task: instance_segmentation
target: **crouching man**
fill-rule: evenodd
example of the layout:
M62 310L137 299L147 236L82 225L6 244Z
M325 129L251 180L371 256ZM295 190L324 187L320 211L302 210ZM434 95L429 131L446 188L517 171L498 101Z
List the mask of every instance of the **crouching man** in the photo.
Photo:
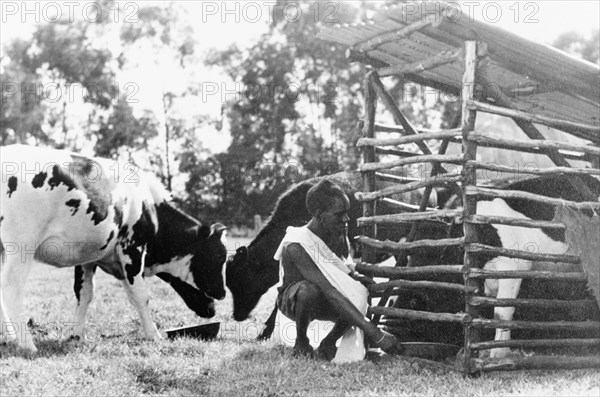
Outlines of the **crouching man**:
M365 355L364 336L374 345L389 353L394 352L398 342L395 336L379 329L376 325L366 319L368 291L353 275L347 233L348 212L350 207L349 199L341 188L326 178L310 189L306 198L306 206L312 217L308 224L302 227L289 227L275 255L275 259L280 261L280 280L282 280L277 301L278 307L281 312L296 323L296 339L294 347L294 355L306 355L337 362L346 362L362 360ZM307 332L309 323L314 320L332 321L334 326L315 351L309 343ZM337 342L341 337L340 346L336 347Z

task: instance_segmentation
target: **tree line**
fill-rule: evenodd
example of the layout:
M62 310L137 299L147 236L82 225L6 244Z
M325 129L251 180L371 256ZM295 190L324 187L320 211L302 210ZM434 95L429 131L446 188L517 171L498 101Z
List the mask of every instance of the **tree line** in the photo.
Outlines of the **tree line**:
M365 74L364 65L347 63L343 47L315 39L320 21L309 9L319 2L293 1L305 10L293 23L274 11L264 34L251 46L203 50L193 29L194 22L180 3L151 3L138 9L136 23L115 23L110 18L118 8L118 2L104 0L98 3L107 12L99 13L97 21L77 20L36 25L31 39L18 38L4 44L0 75L3 83L0 128L1 144L26 143L90 152L94 155L133 162L159 176L183 208L200 219L219 220L228 224L252 224L253 215L268 216L278 196L294 182L311 177L359 168L360 153L354 145L360 133L356 125L363 111L362 80ZM425 96L403 92L403 82L389 78L389 89L397 96L402 109L417 126L447 128L455 112L451 103L425 103ZM192 110L203 94L202 79L197 70L215 69L240 87L240 93L221 102L221 114L216 116ZM157 75L152 92L152 107L140 106L142 83L118 84L119 78L141 66L170 71L168 76ZM598 33L590 41L572 32L558 38L556 46L598 63ZM335 23L354 23L387 2L336 2ZM229 132L230 143L224 151L216 153L205 143L208 129L214 134ZM273 10L281 10L290 1L279 0Z

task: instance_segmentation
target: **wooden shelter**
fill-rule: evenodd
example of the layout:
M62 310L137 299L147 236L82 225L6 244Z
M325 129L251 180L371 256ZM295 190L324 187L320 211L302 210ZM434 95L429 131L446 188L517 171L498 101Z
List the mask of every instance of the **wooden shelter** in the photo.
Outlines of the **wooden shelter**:
M359 239L365 248L364 263L357 268L367 275L388 278L390 282L373 285L370 290L381 298L379 305L369 308L373 319L418 319L457 322L463 325L465 346L454 366L468 375L480 371L515 369L600 367L600 357L542 356L522 357L499 360L477 358L479 351L499 347L554 346L599 346L600 339L533 340L529 341L479 341L479 331L484 328L540 328L558 326L568 329L599 329L599 322L570 323L506 322L478 318L479 307L490 306L552 305L556 303L482 298L482 278L547 278L585 280L584 273L549 274L545 272L495 272L480 270L475 264L475 257L483 252L535 261L578 262L578 256L535 253L478 244L474 225L479 223L513 225L534 228L565 228L558 223L476 215L478 197L518 197L554 205L600 210L599 198L579 179L579 175L600 175L600 70L597 65L572 57L551 47L532 42L488 24L472 20L454 5L436 2L436 8L411 2L387 8L360 24L323 26L318 38L346 45L348 61L361 62L371 69L364 78L365 114L359 125L364 135L357 143L363 150L364 163L359 170L363 171L365 192L357 193L356 198L364 203L364 215L359 221L366 232ZM414 127L401 111L379 78L394 76L450 94L462 103L461 125L449 130L429 131ZM582 204L528 193L482 187L477 181L478 169L537 175L572 175L568 182L586 199ZM397 288L432 288L455 288L465 294L465 313L427 313L386 307L386 302ZM464 246L464 262L458 266L443 265L420 268L397 267L387 268L372 265L374 249L405 255L413 250L449 246ZM478 146L546 155L555 167L523 169L476 160ZM484 112L511 118L530 140L517 140L478 133L475 128L476 112ZM420 221L451 218L462 217L464 237L413 241ZM425 187L424 197L416 212L406 212L407 206L399 205L399 213L391 216L376 216L376 203L382 200L393 203L390 195ZM403 182L381 190L375 190L375 178L398 179L385 171L395 167L424 163L432 165L430 173L419 181ZM459 210L433 210L426 207L434 186L457 185L462 191L463 208ZM376 225L412 223L411 232L404 243L376 240ZM412 281L415 275L427 276L434 273L464 275L464 285L430 281ZM539 125L551 127L579 140L575 145L566 139L550 141L540 131ZM392 115L396 125L384 125L375 121L377 104L381 102ZM396 146L415 142L421 152L417 155L407 153ZM450 142L463 146L461 155L446 154ZM439 149L435 154L427 143L439 139ZM402 137L382 138L380 133L402 133ZM398 157L392 161L379 161L381 155ZM455 165L456 172L447 172L448 165ZM584 166L572 167L573 159Z

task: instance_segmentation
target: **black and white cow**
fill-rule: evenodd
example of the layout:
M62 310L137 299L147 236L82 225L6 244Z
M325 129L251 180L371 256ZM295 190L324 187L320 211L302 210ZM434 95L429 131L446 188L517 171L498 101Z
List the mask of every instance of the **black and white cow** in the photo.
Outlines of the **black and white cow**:
M565 230L528 228L495 224L497 225L475 225L479 242L488 245L532 252L551 254L565 254L569 248L565 240ZM551 221L555 215L555 206L518 198L504 199L495 199L480 199L477 203L477 214L515 218ZM576 202L585 201L583 196L569 184L566 176L529 178L497 187L544 195ZM479 266L487 270L512 271L541 270L563 272L574 272L581 271L580 265L546 263L486 254L478 256ZM450 248L443 251L423 250L410 257L409 264L413 266L423 266L441 264L458 264L462 262L464 252L463 248ZM514 299L518 297L521 289L522 279L486 279L484 284L485 288L485 295L501 299ZM452 224L445 230L434 222L422 224L415 239L436 239L448 237L461 237L463 233L462 224ZM557 286L564 288L564 283L549 282L546 288L554 298L561 296L567 299L585 299L589 296L583 287L576 291L561 291ZM508 321L512 320L515 313L515 307L495 307L494 312L495 319ZM596 196L600 195L600 183L590 175L580 177ZM511 336L511 329L496 329L495 340L508 340ZM429 310L442 307L444 298L440 297L426 308L414 307L419 310ZM506 356L508 348L491 349L491 356L498 358ZM598 314L589 312L590 317Z
M33 262L38 261L58 267L75 266L75 291L77 302L74 335L82 334L87 309L93 294L93 277L97 266L122 281L129 298L138 311L145 338L156 339L161 337L151 318L148 293L143 277L156 275L171 285L193 311L204 318L215 315L213 299L223 299L225 295L222 267L226 259L226 249L221 238L225 226L218 224L207 227L174 207L169 194L156 179L127 165L104 159L91 158L64 151L20 145L0 147L1 174L0 197L0 236L3 252L0 286L0 302L3 339L16 339L18 345L33 352L37 350L25 328L27 320L23 312L24 285Z

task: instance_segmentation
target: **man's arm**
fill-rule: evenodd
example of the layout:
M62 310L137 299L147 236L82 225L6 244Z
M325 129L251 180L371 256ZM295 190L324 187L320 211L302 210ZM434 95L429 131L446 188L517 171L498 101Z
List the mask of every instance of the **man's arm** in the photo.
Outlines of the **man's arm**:
M346 297L333 287L321 272L310 256L299 243L291 243L285 247L282 254L284 266L294 264L306 280L316 285L336 312L337 312L342 319L362 329L367 337L373 341L380 341L386 334L373 324L365 319L361 312ZM381 348L385 348L379 344Z

